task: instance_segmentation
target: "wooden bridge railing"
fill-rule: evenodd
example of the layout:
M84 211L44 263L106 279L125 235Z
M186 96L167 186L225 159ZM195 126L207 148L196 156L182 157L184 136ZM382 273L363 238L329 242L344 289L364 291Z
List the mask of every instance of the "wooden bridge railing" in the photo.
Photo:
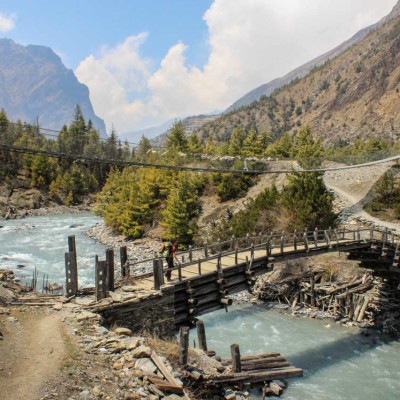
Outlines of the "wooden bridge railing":
M182 262L170 270L178 274L178 282L184 279L185 268L192 268L190 276L209 274L216 265L214 272L217 272L217 279L223 281L224 267L232 267L237 268L251 280L253 276L251 268L254 260L257 269L263 265L267 265L274 257L280 256L299 254L305 255L317 251L328 251L333 248L348 250L352 246L364 243L377 245L381 256L394 255L400 261L399 242L395 242L395 234L386 229L382 231L376 228L350 229L334 229L320 230L316 228L312 231L286 233L286 232L266 234L236 239L232 238L227 241L214 243L198 249L191 249L179 255L188 254L186 262L182 256ZM114 290L114 256L108 251L104 262L100 261L96 255L96 285L100 291L95 296L99 299L107 295L108 290ZM146 262L152 262L154 270L144 274L136 275L134 280L154 276L154 285L157 290L164 283L163 268L163 260L157 257L132 264L128 264L126 251L120 253L123 276L129 276L130 267ZM69 297L78 293L78 267L76 262L74 263L76 251L75 246L71 246L73 237L69 237L69 251L66 255L66 268L67 288ZM97 271L101 266L102 270L97 275Z
M218 241L215 243L205 245L199 248L191 248L178 254L182 262L169 271L178 271L178 279L182 280L182 271L186 268L197 264L198 274L202 275L202 264L206 262L215 262L217 268L218 262L222 257L234 255L236 263L239 253L251 253L257 250L265 249L265 255L268 256L273 254L285 253L289 248L292 252L301 250L306 252L323 247L333 248L343 242L365 242L373 240L378 240L382 242L394 242L395 238L393 233L386 230L382 231L375 228L367 228L350 230L345 228L320 230L316 227L313 231L305 230L302 232L295 231L291 233L282 232L280 233L261 234L256 236L248 236L241 238L232 238L226 241ZM144 263L154 263L154 259L160 259L162 264L162 260L158 257L148 259L132 263L126 262L129 269ZM147 273L136 275L137 279L154 276L154 271Z

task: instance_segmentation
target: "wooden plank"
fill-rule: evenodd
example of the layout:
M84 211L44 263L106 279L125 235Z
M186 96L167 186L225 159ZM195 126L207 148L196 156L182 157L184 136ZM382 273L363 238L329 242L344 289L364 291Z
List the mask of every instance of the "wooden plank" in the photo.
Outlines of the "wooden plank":
M150 355L151 358L160 371L168 381L170 384L178 388L182 389L182 385L177 381L175 379L161 360L156 354L153 350Z

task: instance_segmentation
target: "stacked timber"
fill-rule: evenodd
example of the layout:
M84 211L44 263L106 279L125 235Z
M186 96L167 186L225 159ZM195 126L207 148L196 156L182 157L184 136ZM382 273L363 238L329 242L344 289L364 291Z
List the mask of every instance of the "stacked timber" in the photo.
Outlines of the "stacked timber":
M277 352L271 352L262 354L249 356L242 356L239 363L234 359L222 359L221 364L227 368L227 372L214 376L207 377L206 385L227 385L260 384L264 385L263 391L264 395L273 394L280 397L285 386L281 380L289 378L302 377L304 373L302 369L291 366L287 359L283 357ZM240 365L240 372L233 372L237 367L236 363Z
M397 280L373 276L371 271L366 271L363 276L348 281L336 282L324 282L322 272L318 271L307 271L282 279L279 283L266 281L258 282L255 289L255 293L259 299L266 301L275 301L286 304L297 311L301 307L311 310L320 310L345 323L357 323L362 327L376 327L390 334L400 335L400 292L397 288L398 284Z

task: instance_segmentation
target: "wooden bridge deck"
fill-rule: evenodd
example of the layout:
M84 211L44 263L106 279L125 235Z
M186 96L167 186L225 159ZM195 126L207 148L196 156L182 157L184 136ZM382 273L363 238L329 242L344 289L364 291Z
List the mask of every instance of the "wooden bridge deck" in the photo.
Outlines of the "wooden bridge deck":
M233 251L227 254L221 253L220 257L215 257L211 259L200 260L200 274L199 271L199 261L193 261L185 264L172 270L170 282L164 281L167 286L176 285L181 282L195 279L202 275L218 272L220 265L220 275L224 276L224 271L236 266L251 262L255 264L260 261L268 259L277 259L292 255L296 255L299 257L309 256L334 251L344 251L356 248L369 247L370 243L362 239L353 239L343 238L332 244L318 244L317 248L313 243L312 247L307 247L304 243L300 243L295 247L293 244L284 246L283 249L279 247L275 247L267 251L266 248L268 244L264 243L253 248L242 249L235 254ZM143 290L150 290L154 289L154 276L153 275L140 278L134 280L134 285Z

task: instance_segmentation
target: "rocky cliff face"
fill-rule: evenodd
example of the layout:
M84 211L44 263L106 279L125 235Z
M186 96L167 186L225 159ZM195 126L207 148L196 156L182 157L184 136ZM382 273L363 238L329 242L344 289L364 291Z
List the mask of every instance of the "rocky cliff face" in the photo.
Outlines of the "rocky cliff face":
M79 104L86 119L91 119L95 127L101 132L102 136L106 135L106 131L104 121L95 115L89 97L88 87L78 81L72 70L67 69L62 63L61 59L48 47L32 45L22 46L8 39L0 39L0 107L5 110L9 118L14 121L20 119L32 124L38 120L41 127L58 130L65 124L69 124L72 119L76 105Z
M313 68L321 66L327 61L332 59L345 51L354 45L360 42L371 32L381 27L390 20L400 15L400 0L394 7L389 15L385 17L375 24L361 30L352 37L330 51L314 59L290 72L284 76L273 80L254 89L238 100L227 109L226 112L230 112L250 104L255 101L259 100L263 96L269 96L277 89L289 84L293 80L301 78L308 74Z

